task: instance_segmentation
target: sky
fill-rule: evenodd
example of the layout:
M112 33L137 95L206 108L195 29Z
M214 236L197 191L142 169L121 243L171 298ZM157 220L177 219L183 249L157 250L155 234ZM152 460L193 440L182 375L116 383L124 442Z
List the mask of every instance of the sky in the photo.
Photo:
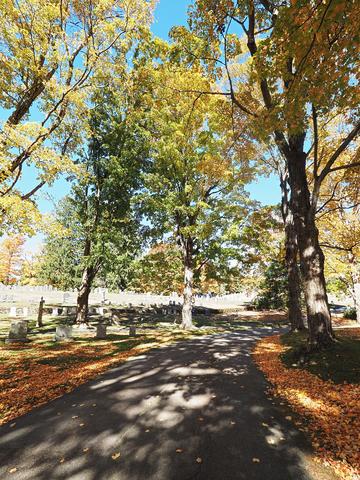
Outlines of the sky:
M155 11L155 20L152 29L153 33L161 38L168 39L168 33L172 26L179 25L187 25L187 11L188 7L191 2L186 0L160 0ZM276 176L272 176L265 178L260 178L255 182L246 187L252 198L264 204L276 204L280 202L280 193L279 182ZM51 187L44 187L37 196L39 207L43 213L51 212L62 197L69 193L70 185L64 176L56 181ZM28 167L22 180L21 187L24 191L28 191L36 185L36 178L37 174L34 168ZM39 249L42 239L42 235L38 235L28 240L26 247L27 251L34 251ZM36 121L36 112L33 112L32 118ZM4 112L0 110L0 117L4 116Z

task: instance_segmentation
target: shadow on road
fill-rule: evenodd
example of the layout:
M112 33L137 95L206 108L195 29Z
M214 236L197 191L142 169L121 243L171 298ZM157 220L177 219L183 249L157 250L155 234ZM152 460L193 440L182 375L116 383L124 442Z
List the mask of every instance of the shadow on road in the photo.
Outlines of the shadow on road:
M0 428L0 478L43 480L116 480L188 480L192 479L221 480L245 479L268 480L292 480L330 478L323 472L312 473L307 459L309 451L305 440L286 418L286 408L265 396L266 381L251 361L251 352L255 340L270 332L258 327L248 331L202 338L159 349L132 360L89 383L17 420L15 426L7 425Z

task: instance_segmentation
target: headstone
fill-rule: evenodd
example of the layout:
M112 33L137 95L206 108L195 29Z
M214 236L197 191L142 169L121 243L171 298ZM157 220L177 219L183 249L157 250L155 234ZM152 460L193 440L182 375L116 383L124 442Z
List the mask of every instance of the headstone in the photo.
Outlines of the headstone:
M99 339L106 339L107 335L106 329L107 331L107 325L105 324L99 323L101 324L97 324L96 338Z
M135 337L136 335L136 327L134 326L130 326L129 329L129 336L131 337Z
M56 341L69 341L73 340L72 333L72 327L70 326L61 325L56 327L55 340Z
M25 318L26 317L29 315L29 311L28 307L23 307L23 311L22 314Z
M100 315L104 315L105 311L104 307L99 307L98 306L97 311Z
M52 316L58 316L59 314L59 309L57 307L53 307L55 308L52 308Z
M70 294L66 292L63 295L63 303L65 304L70 302Z
M5 340L6 343L24 343L29 342L29 339L27 339L28 327L28 322L24 320L20 320L22 321L12 321L11 324L10 328L9 335Z
M10 316L12 316L16 317L17 315L17 308L16 306L14 307L10 307Z

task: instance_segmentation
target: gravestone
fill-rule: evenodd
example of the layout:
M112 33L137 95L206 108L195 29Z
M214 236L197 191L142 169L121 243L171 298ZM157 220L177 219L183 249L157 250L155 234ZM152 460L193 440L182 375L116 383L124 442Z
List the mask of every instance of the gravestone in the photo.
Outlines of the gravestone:
M66 292L63 295L63 303L65 304L70 302L70 294Z
M52 308L52 316L58 316L59 314L59 309L57 307L53 307L55 308Z
M28 322L24 320L20 320L22 321L12 321L11 324L9 334L7 338L5 340L6 343L24 343L29 342L29 339L27 339L28 327Z
M10 310L9 315L12 316L16 317L17 315L17 307L15 306L11 307L10 306Z
M98 339L106 339L107 335L106 329L107 331L107 325L105 324L97 324L97 328L96 337Z
M136 327L134 326L130 326L129 329L129 336L131 337L135 337L136 335Z
M73 340L72 333L72 328L71 326L61 325L56 327L55 340L56 341L71 341Z
M29 315L29 311L28 307L23 307L22 315L23 317L27 317Z

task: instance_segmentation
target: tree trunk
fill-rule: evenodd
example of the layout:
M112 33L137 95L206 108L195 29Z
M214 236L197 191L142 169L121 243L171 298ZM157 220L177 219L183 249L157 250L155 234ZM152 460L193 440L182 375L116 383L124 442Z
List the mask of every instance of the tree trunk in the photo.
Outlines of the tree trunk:
M280 183L282 194L282 214L285 230L285 259L287 270L288 296L288 317L292 331L299 331L305 329L300 303L301 287L300 274L297 259L298 261L298 247L293 215L290 206L288 186L288 177L287 172L283 171L281 174L281 179Z
M88 319L88 309L89 297L92 285L94 279L96 274L96 270L94 266L90 265L85 267L83 272L81 285L78 292L77 301L76 323L78 324L87 323ZM91 240L87 238L85 242L84 253L84 258L87 259L91 252Z
M285 226L285 250L286 248L285 258L287 270L288 282L288 317L293 331L297 331L304 330L305 328L300 302L301 287L299 267L297 261L297 254L298 250L295 227L293 221L292 216L290 213L291 218Z
M89 297L94 276L92 267L85 267L82 277L82 282L80 288L78 292L77 301L77 305L76 324L88 323L88 311Z
M360 264L356 260L356 258L353 252L349 252L349 258L351 269L351 277L353 285L353 295L356 313L357 321L360 325Z
M192 247L192 240L185 240L184 257L184 290L183 299L182 316L182 320L181 327L185 329L190 329L194 328L192 320L192 312L193 290L193 270Z
M291 205L297 236L300 258L308 320L310 349L313 350L321 348L329 344L334 340L324 274L324 256L319 243L318 230L315 223L315 209L311 206L309 190L306 175L306 154L301 151L290 150L287 157L291 190Z

